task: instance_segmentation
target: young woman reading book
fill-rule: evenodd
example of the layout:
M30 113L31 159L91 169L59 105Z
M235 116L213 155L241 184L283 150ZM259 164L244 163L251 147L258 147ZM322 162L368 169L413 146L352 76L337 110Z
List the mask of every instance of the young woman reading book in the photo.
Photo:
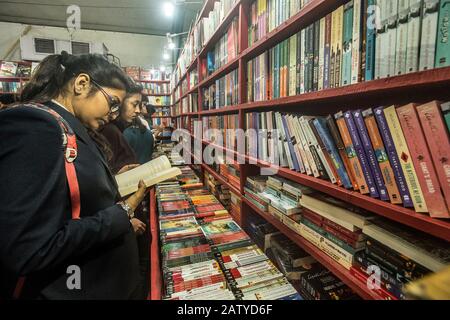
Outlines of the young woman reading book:
M135 209L145 196L146 185L141 181L137 192L124 201L120 199L116 182L100 149L89 134L107 122L110 114L116 112L124 99L129 86L129 80L122 70L99 55L86 55L72 56L64 52L60 55L52 55L43 60L22 92L22 103L0 112L0 200L0 294L5 298L52 299L129 299L135 297L139 283L139 266L136 232L141 232L146 226L133 218Z

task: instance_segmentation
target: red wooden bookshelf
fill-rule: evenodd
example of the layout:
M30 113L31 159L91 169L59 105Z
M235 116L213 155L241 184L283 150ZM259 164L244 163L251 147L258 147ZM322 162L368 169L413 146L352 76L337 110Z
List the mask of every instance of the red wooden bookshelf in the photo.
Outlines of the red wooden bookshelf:
M276 218L271 215L271 214L264 212L258 208L252 203L244 197L242 197L244 205L248 206L244 210L249 208L270 223L308 253L329 270L338 277L361 297L365 299L373 299L377 300L382 299L378 294L368 288L365 283L362 282L355 278L350 272L304 238L300 236Z
M153 187L150 191L150 220L149 231L151 236L150 253L150 284L149 286L150 290L148 298L150 300L161 300L162 279L161 278L160 252L159 235L159 224L158 213L156 209L156 199L155 190Z
M186 93L176 100L175 105L192 92L198 92L198 105L201 110L203 104L202 89L212 84L219 78L238 68L239 77L239 104L218 109L180 114L172 117L188 117L188 125L185 129L190 130L191 119L206 116L216 116L228 114L239 114L239 128L244 128L245 114L251 112L277 111L284 112L298 112L310 115L325 115L343 110L396 104L401 105L413 101L419 103L437 99L450 100L450 67L430 70L381 79L266 101L247 102L247 62L271 48L337 8L350 0L312 0L297 13L261 39L248 47L248 19L250 12L249 1L241 0L232 8L206 45L194 59L175 85L172 92L181 91L180 84L185 77L189 77L192 65L196 65L199 72L199 84L193 87ZM284 168L275 167L280 176L310 187L363 208L373 213L450 242L450 221L430 218L427 214L423 214L349 190L334 185L330 182L319 179ZM370 290L347 270L274 217L260 210L243 197L241 212L244 220L248 211L254 211L271 223L309 253L365 299L381 299L376 293ZM238 17L239 25L239 52L237 57L204 79L200 71L203 57L212 49L234 17ZM244 156L247 164L241 165L241 191L248 175L259 168L271 166L269 163ZM203 163L202 170L206 171L237 194L242 194L221 175ZM206 0L201 16L206 16L212 8L212 1ZM203 140L202 145L214 145ZM238 153L230 151L236 157ZM219 147L226 151L225 147Z

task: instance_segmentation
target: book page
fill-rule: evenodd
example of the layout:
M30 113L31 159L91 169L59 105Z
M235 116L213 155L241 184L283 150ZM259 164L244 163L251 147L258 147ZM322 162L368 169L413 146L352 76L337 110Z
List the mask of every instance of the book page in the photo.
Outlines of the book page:
M158 158L150 161L138 167L131 170L115 176L119 188L119 192L122 197L137 191L139 182L139 180L144 180L147 187L151 186L162 181L169 179L182 173L178 168L171 168L170 162L166 156L162 156Z

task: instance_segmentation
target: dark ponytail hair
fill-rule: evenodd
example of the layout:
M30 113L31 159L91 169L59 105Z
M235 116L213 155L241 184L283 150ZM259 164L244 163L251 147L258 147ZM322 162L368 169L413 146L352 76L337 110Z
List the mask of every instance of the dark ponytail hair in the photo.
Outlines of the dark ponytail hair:
M38 102L44 102L55 98L60 95L63 95L67 84L75 77L82 73L86 73L96 81L100 86L118 89L127 90L129 85L128 78L122 69L106 60L102 55L96 54L71 55L64 51L61 54L51 55L45 58L37 67L27 85L23 88L20 101L25 102L33 101ZM99 89L95 86L91 86L91 93L94 93Z

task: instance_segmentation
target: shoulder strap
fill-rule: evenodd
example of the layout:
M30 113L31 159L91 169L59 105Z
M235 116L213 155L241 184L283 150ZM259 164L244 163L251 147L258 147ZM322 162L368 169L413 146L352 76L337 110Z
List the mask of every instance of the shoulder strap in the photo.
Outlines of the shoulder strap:
M61 129L63 141L62 147L65 160L65 168L66 176L69 187L72 211L72 219L80 219L80 194L78 181L74 161L77 156L77 147L76 136L75 134L65 119L54 110L42 104L34 103L20 104L20 106L25 106L45 111L52 115L57 121ZM13 299L19 299L25 282L25 277L20 277L17 282L13 294Z

